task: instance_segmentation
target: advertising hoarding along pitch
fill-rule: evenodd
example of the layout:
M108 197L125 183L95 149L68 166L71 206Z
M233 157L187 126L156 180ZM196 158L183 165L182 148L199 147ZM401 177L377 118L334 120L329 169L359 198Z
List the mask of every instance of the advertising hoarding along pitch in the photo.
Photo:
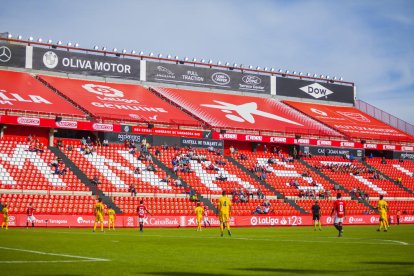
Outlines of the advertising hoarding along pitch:
M194 119L180 110L157 97L143 87L137 85L101 82L53 77L47 76L39 76L45 81L60 92L95 116L99 117L151 123L159 123L189 125L198 125L199 123Z
M311 119L290 107L274 99L258 97L237 95L233 94L209 93L197 91L156 87L153 89L164 96L190 112L213 127L240 129L244 129L265 130L277 132L300 134L306 134L330 136L342 136L339 133Z
M368 115L357 109L352 107L336 106L288 101L283 101L286 103L313 118L320 121L333 128L353 138L362 139L360 138L390 141L414 141L414 137L390 126Z
M270 76L251 74L227 70L220 70L208 68L190 66L156 62L146 62L146 80L150 82L169 83L186 86L195 86L218 89L230 90L234 91L255 93L270 94Z
M51 71L55 71L76 74L89 75L107 77L140 80L140 61L135 59L131 59L112 56L108 56L89 54L77 52L64 51L52 49L38 48L33 48L33 69Z
M346 103L354 103L354 86L349 86L323 82L319 82L297 79L293 79L281 77L276 77L276 94L279 96L285 96L298 98L311 99L321 101L332 101Z
M25 68L26 58L26 46L7 43L0 43L0 66L8 67L12 67Z

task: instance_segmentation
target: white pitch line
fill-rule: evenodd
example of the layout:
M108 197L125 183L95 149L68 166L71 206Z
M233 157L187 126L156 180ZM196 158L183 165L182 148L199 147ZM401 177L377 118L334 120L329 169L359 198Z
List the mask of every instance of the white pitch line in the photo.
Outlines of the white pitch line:
M15 264L34 263L71 263L90 262L97 262L94 260L59 260L41 261L43 260L35 261L31 261L17 260L13 260L11 261L0 261L0 264Z
M0 247L0 249L15 251L25 252L30 253L42 255L56 256L63 257L73 258L77 259L81 259L84 261L92 261L101 262L110 261L109 259L97 258L88 257L75 255L63 254L46 252L40 251L30 250L15 248L4 247Z

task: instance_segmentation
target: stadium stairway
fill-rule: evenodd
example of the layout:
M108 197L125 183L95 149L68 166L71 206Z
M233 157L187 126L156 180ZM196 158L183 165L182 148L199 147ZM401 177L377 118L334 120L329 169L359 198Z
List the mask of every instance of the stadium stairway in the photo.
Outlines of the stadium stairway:
M149 152L149 153L152 157L152 160L154 164L155 164L166 173L173 179L176 180L178 177L175 173L162 162L153 154ZM218 211L215 205L208 199L199 194L198 197L199 201L200 201L205 205L203 206L208 206L210 210L211 210L216 214L218 214ZM190 189L194 191L194 188L190 185L183 179L181 179L182 184L185 188L189 187Z
M113 202L111 198L107 196L99 189L92 184L90 180L85 174L85 173L80 170L78 166L62 152L59 148L55 147L50 147L49 145L48 149L58 157L60 157L62 160L66 165L73 173L73 174L77 176L83 184L89 188L93 195L97 195L98 197L102 198L103 203L109 208L110 207L114 209L114 210L117 214L121 214L122 212L120 208Z
M309 169L311 170L322 177L326 180L335 185L339 187L339 189L344 191L348 194L351 194L349 190L344 187L340 184L321 172L317 170L312 166L304 160L300 159L298 161ZM373 207L368 201L364 200L359 200L359 202L363 204L372 210L372 211L377 212L376 208ZM351 199L356 200L358 200L355 196L351 195Z
M376 168L370 165L365 161L362 160L361 163L365 166L370 169L372 169L376 171L386 179L388 180L397 186L401 188L407 192L414 195L414 191L413 191L407 187L399 183L386 174L382 172Z
M287 203L297 210L302 214L307 214L308 212L302 208L294 201L287 198L281 193L272 186L267 183L251 172L244 166L235 160L233 157L229 156L224 156L224 158L239 168L244 172L257 181L262 185L272 192L276 195L278 199L282 199Z

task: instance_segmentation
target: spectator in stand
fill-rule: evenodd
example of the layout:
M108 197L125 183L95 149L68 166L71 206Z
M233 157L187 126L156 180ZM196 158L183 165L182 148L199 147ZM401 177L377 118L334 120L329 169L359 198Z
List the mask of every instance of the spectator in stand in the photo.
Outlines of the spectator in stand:
M138 167L136 167L134 171L134 174L141 174L141 169Z
M130 184L129 189L130 194L131 192L131 196L136 196L137 194L136 188L134 183Z
M241 153L239 157L240 160L248 160L248 157L245 155L247 154Z
M385 161L385 157L382 157L381 164L387 164L386 159Z
M107 139L104 139L102 143L102 146L106 147L109 146L109 143Z
M262 188L258 188L257 193L258 199L264 199L264 194L261 189Z
M84 150L84 155L88 155L91 154L92 156L92 151L90 147L91 146L86 146Z
M230 153L233 154L235 153L235 150L232 144L229 149Z
M64 145L63 144L61 139L57 139L56 145L59 149L60 148Z
M403 157L401 156L400 155L399 162L403 163L404 161Z
M95 176L90 180L92 185L93 185L94 188L95 186L95 191L94 191L95 193L93 194L97 195L98 193L98 184L102 183L100 182L98 177L97 175L93 175Z
M222 154L220 149L217 149L215 152L215 153L217 156L221 156Z
M209 146L208 149L209 152L215 152L215 150L213 146Z
M157 147L155 151L155 156L159 157L160 155L161 157L161 153L158 147Z
M259 175L260 180L265 181L266 180L266 176L267 176L265 171L263 171L262 173L261 171L260 177Z
M240 199L239 195L236 193L232 198L232 202L235 203L240 203L241 202Z
M55 171L54 174L65 175L67 171L67 170L64 163L63 162L59 162L58 164L59 165L55 167Z
M157 172L157 171L153 163L151 161L146 168L147 171L152 171Z
M402 177L401 176L397 178L396 182L401 185L402 183Z
M146 156L146 160L150 162L153 162L152 156L148 153Z
M249 199L250 196L253 200L254 193L254 189L253 186L250 185L247 190L247 195Z
M226 162L220 157L221 158L217 158L215 161L216 164L218 165L222 165L222 166L226 165Z
M219 171L219 168L215 167L216 166L212 163L210 163L206 168L206 170L212 170Z
M190 195L191 191L191 188L187 186L186 188L185 186L185 191L184 189L185 194Z
M81 139L81 144L86 146L86 140L83 136Z
M86 140L86 145L91 145L92 144L92 140L89 135Z
M267 153L268 149L266 145L265 144L263 149L264 153Z
M73 150L73 146L70 144L69 144L66 149L68 151L72 151Z
M225 177L221 172L217 178L216 176L216 180L223 181L227 181L227 177Z
M170 178L167 174L166 176L162 178L160 182L164 182L169 183L170 179Z
M262 209L263 208L259 205L258 204L256 208L254 212L253 210L253 214L263 214Z
M96 146L99 147L103 146L102 145L102 144L99 138L97 137L96 136L96 140L95 143L96 141Z
M182 187L183 186L182 183L181 178L179 177L173 182L175 182L175 186L178 187Z

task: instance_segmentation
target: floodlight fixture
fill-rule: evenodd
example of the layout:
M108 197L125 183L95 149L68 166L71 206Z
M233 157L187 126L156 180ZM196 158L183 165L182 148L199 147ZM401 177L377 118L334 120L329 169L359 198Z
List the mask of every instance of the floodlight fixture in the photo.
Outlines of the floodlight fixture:
M42 43L43 39L42 38L38 38L38 42L41 43Z
M96 44L94 47L94 50L98 50L99 48Z

